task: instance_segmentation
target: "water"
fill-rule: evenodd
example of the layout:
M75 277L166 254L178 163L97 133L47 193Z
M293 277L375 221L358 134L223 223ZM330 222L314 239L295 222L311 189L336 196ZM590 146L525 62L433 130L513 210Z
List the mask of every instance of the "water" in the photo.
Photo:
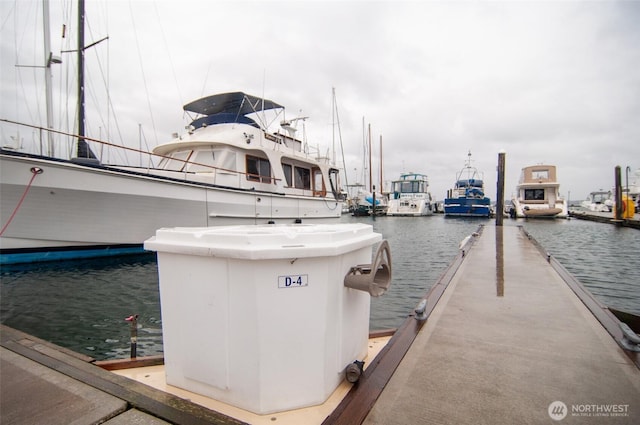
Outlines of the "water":
M526 221L524 227L536 240L585 286L603 305L640 315L640 231L635 229L575 219L577 220L559 220L550 224L540 221Z
M138 356L162 354L161 318L155 253L114 259L89 260L24 267L3 267L0 278L0 320L7 325L97 359L122 358L129 356L129 323L123 320L132 314L139 314ZM385 329L398 327L428 290L439 278L456 255L460 241L473 232L482 224L493 225L493 220L477 219L445 219L441 214L430 217L379 217L374 220L370 218L345 216L341 221L370 223L389 242L393 259L393 280L389 291L382 297L372 299L371 316L371 329ZM580 220L526 221L505 220L505 226L522 225L605 305L640 315L640 234L638 230Z
M30 268L3 267L1 278L0 318L2 323L80 353L100 359L128 357L129 353L130 327L124 319L132 314L140 314L138 335L139 355L162 354L160 302L155 254L145 254L130 257L53 263Z

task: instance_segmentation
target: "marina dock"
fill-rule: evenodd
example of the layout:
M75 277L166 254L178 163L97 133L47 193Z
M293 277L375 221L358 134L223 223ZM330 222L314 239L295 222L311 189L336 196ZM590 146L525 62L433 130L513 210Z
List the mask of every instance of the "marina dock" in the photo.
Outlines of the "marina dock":
M413 423L500 424L550 423L549 406L558 400L568 408L562 423L638 423L640 416L640 372L634 361L638 356L624 351L577 295L571 287L523 232L514 227L487 226L461 266L364 423L371 424ZM603 414L613 405L620 407L619 416ZM614 320L602 309L603 321ZM613 324L610 332L617 332Z
M554 258L550 256L518 226L497 227L490 223L469 240L420 305L421 314L413 312L375 359L367 359L368 365L359 382L352 387L340 405L321 423L328 424L513 424L562 423L631 424L640 421L640 355L621 348L622 332L616 317L589 294ZM174 423L178 424L237 423L241 421L102 369L84 358L7 327L1 327L1 423L34 423L92 423L106 420L108 424L132 423L149 424Z
M636 213L632 218L624 218L619 220L615 220L614 213L610 212L580 211L582 210L569 210L569 217L578 219L611 224L640 229L640 215Z

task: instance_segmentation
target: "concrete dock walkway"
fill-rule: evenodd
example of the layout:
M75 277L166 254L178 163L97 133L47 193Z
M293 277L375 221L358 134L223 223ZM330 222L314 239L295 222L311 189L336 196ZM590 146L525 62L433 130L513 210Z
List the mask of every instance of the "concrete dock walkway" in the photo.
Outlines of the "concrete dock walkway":
M243 423L193 403L109 372L89 362L91 359L0 324L0 424L5 425L13 424L20 425L86 425L103 423L109 425L160 425L164 424L207 425L213 424L238 425Z
M620 424L640 423L640 371L522 231L513 226L499 227L488 225L477 240L364 422L368 424L515 424L565 423Z

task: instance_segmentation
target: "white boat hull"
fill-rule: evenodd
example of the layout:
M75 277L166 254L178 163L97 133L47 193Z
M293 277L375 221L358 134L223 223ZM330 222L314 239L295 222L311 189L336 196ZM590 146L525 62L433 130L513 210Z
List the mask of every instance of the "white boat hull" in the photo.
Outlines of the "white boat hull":
M393 199L389 201L387 212L387 216L423 216L432 215L433 211L431 205L424 199Z
M518 185L516 189L516 195L512 200L512 205L511 216L517 218L568 218L568 208L566 199L560 196L559 189L560 185L557 179L556 165L549 165L540 164L532 166L523 167Z
M0 219L3 229L0 239L2 253L49 248L55 249L92 246L140 245L162 227L229 225L233 224L292 223L297 220L332 221L341 216L341 206L334 198L320 197L316 198L220 187L174 180L124 171L111 167L90 167L69 162L2 154L0 158ZM34 177L31 170L35 166L43 172Z

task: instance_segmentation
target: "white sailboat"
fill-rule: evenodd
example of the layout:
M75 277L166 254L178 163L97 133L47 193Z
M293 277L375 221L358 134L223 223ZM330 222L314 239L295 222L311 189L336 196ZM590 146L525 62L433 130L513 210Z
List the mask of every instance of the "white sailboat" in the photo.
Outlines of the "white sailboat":
M155 148L148 154L160 160L158 166L136 167L104 164L97 159L86 142L103 143L84 135L84 117L80 115L77 139L77 158L65 159L4 148L0 150L0 264L113 255L142 251L142 243L162 227L282 223L334 221L341 216L342 207L338 168L330 160L311 153L303 141L295 137L295 120L284 120L284 107L272 101L240 92L232 92L208 96L185 105L184 110L194 117L185 134ZM23 124L0 118L2 122L17 125ZM79 52L83 52L83 40L80 34ZM271 129L280 118L280 128ZM30 126L46 133L46 128ZM84 10L80 0L79 15ZM83 92L81 75L79 93Z

